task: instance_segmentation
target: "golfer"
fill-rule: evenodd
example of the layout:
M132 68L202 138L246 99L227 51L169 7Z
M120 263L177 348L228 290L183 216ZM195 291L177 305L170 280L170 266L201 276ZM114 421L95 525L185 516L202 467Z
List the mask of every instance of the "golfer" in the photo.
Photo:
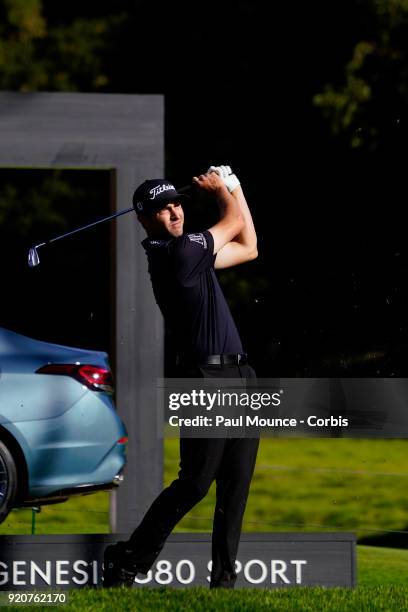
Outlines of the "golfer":
M246 262L257 257L257 239L251 215L238 179L227 166L211 166L207 173L193 178L196 187L213 196L219 207L219 222L208 230L197 233L183 233L184 215L182 203L187 196L178 193L171 183L163 179L147 180L134 192L133 205L148 236L142 243L147 255L154 295L177 346L177 376L195 378L211 377L243 379L256 377L248 363L239 334L214 271ZM177 478L154 501L128 541L107 546L104 557L104 586L132 586L137 572L147 573L162 549L168 536L183 516L205 496L212 482L216 480L216 504L213 522L211 588L233 588L236 580L235 563L242 523L259 443L257 438L180 438L180 470Z

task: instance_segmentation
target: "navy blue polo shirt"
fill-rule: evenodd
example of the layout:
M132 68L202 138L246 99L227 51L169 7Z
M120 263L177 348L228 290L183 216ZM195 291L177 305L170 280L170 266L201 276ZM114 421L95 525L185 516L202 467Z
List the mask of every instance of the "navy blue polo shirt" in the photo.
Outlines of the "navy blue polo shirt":
M162 240L147 238L142 242L148 257L149 271L156 301L172 334L179 354L199 358L207 355L243 353L243 347L234 321L214 271L215 257L213 236L208 230L201 233L187 233L177 238Z

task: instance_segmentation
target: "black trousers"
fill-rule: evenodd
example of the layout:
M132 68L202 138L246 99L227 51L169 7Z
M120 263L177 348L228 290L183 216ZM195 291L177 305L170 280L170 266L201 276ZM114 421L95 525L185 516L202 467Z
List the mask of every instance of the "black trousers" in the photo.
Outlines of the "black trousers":
M256 459L259 442L258 438L180 438L180 469L177 477L153 502L139 526L135 529L128 542L128 546L133 552L133 561L147 572L162 549L168 536L181 518L205 496L212 482L216 480L216 503L213 522L211 587L221 587L232 588L236 582L235 561L239 543L243 518ZM223 365L225 366L201 366L197 369L183 370L180 376L198 377L243 378L254 378L255 374L250 366Z

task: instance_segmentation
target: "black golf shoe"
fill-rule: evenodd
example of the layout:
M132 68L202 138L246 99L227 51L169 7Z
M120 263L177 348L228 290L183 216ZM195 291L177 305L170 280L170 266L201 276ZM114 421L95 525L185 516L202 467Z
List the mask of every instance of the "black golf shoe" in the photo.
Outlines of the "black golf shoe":
M124 542L118 542L117 544L107 546L104 552L103 583L103 588L116 587L132 587L138 571L138 568L129 562L126 557L129 557L130 551L127 551Z

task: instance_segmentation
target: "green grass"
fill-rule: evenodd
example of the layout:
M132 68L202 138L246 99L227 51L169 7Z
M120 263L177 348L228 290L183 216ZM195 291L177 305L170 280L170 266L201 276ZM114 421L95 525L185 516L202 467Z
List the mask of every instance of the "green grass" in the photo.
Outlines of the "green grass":
M312 439L262 439L243 526L245 531L288 531L351 530L361 536L377 530L406 530L408 522L408 498L406 491L408 480L408 449L406 440ZM208 495L179 524L176 529L180 531L211 530L215 486ZM174 440L167 440L166 445L166 483L170 482L177 474L178 450Z
M36 535L54 534L109 533L109 493L101 492L95 494L72 498L62 504L43 506L40 512L35 515L35 531ZM0 535L31 534L32 524L32 508L20 508L12 511L0 526Z
M298 610L312 612L317 610L353 612L364 611L371 612L375 610L398 611L408 608L408 587L364 587L353 590L341 589L325 589L321 587L308 588L269 590L260 590L210 591L201 587L187 590L157 589L125 591L116 592L112 590L82 591L70 592L70 602L63 610L86 612L98 610L98 612L113 610L145 612L149 611L160 612L168 611L219 612L229 611L240 612L252 612L256 610L280 612Z
M313 612L317 610L339 612L347 612L400 611L408 608L408 587L382 586L384 587L359 587L355 589L326 589L322 587L271 590L244 589L211 591L203 588L196 588L181 590L168 588L121 590L114 589L78 590L69 592L69 604L49 609L64 610L68 612L103 612L113 610L145 612L185 611L192 612L243 612L264 611L273 612L298 611ZM32 610L32 607L24 607L19 609ZM5 609L17 609L6 607Z
M357 551L358 585L363 587L398 586L403 587L407 586L408 570L408 550L383 548L368 546L357 546Z
M351 530L362 536L378 530L406 530L408 522L408 497L406 493L408 481L408 448L406 440L324 439L262 439L255 473L252 484L243 526L244 531L290 531ZM99 493L70 500L60 505L44 506L36 518L36 533L109 533L109 493ZM176 527L176 531L211 531L214 502L214 485L206 497ZM31 534L31 509L14 510L0 527L0 534ZM178 440L165 440L165 484L169 484L178 474Z

